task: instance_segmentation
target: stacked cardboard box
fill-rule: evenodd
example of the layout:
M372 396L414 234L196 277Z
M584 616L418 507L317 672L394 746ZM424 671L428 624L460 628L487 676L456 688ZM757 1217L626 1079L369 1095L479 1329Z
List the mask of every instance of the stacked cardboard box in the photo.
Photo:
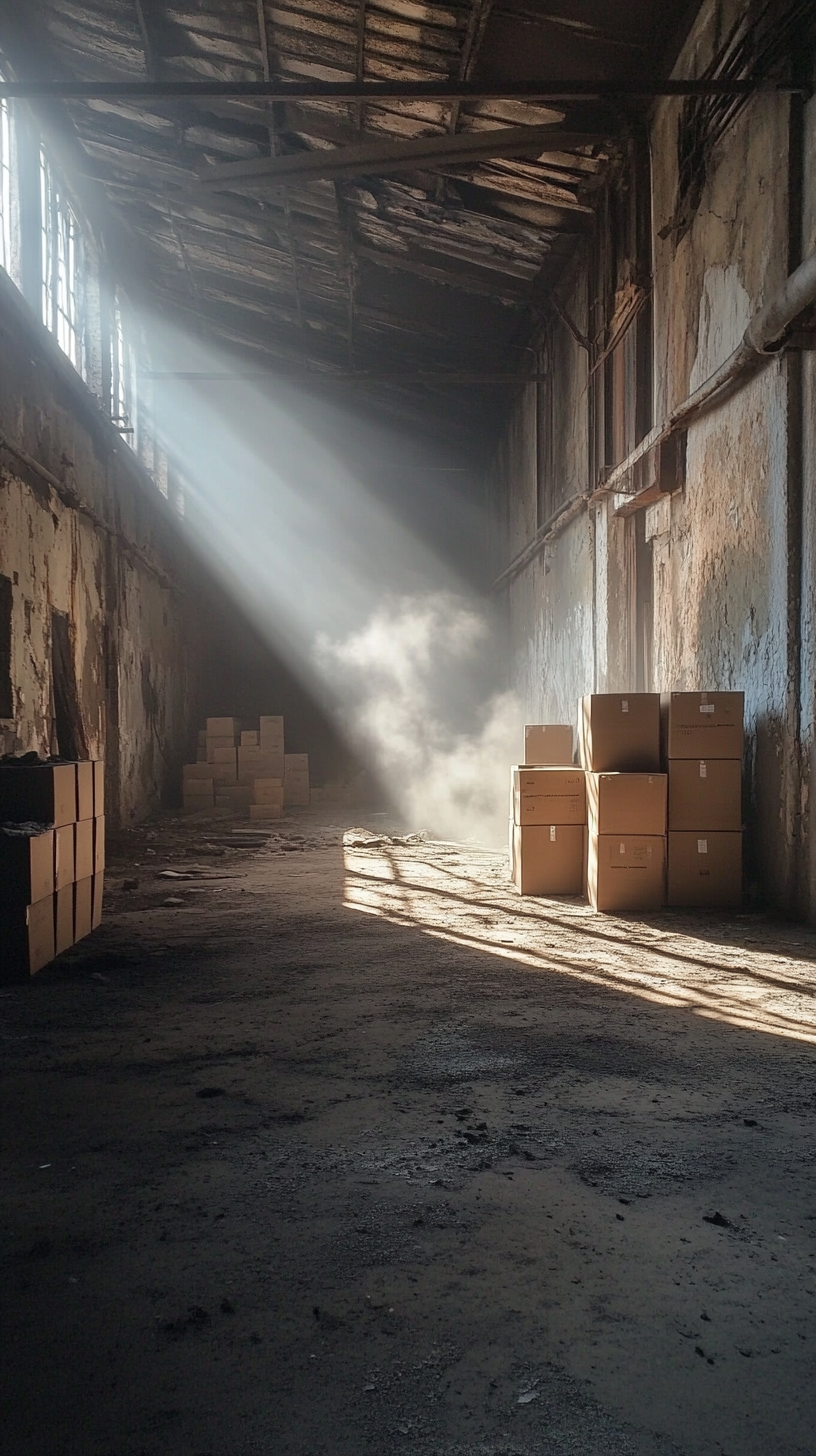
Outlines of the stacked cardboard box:
M580 894L582 888L586 813L585 776L581 770L569 764L560 766L518 766L511 770L512 812L510 824L510 855L511 877L522 895Z
M183 766L183 803L185 810L212 812L217 810L257 820L281 818L286 805L308 805L310 801L308 755L285 755L283 716L260 717L258 729L242 729L236 718L208 718L206 728L199 734L197 762Z
M579 742L581 761L587 773L587 836L586 895L595 910L606 911L654 909L665 903L667 780L660 770L660 702L657 694L598 695L583 697L579 703Z
M664 694L661 705L663 745L668 772L668 900L672 906L735 908L741 904L742 863L741 771L742 767L744 696L741 692Z
M525 744L524 767L542 766L570 766L573 762L573 730L571 725L559 725L524 725Z
M101 923L105 856L104 765L100 760L75 763L0 763L0 913L5 927L0 971L5 979L35 973Z

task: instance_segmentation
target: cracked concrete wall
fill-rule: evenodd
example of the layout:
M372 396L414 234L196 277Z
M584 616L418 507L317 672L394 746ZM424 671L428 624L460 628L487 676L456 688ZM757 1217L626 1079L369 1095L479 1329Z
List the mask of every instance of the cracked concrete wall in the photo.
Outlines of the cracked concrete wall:
M646 510L644 535L651 547L652 641L649 685L655 690L743 689L746 700L746 879L762 902L816 919L816 830L810 814L809 784L816 745L816 358L785 351L728 400L694 422L688 433L685 489ZM797 258L816 247L816 101L805 108L803 197L798 192L791 104L786 95L755 95L729 128L710 159L699 206L684 237L659 237L677 208L679 100L659 101L651 121L652 187L654 417L657 424L728 357L752 316L781 285ZM580 518L518 577L506 594L510 661L529 710L548 717L552 705L574 714L574 698L594 683L598 691L634 690L630 611L634 568L633 523L615 516L614 500ZM530 399L519 399L498 463L500 512L509 522L499 569L530 540L530 502L536 491L535 468L507 443L530 431ZM699 76L740 6L703 5L675 74ZM561 379L558 412L585 439L578 379ZM580 291L573 285L564 300L569 308L580 308ZM595 488L587 470L577 488Z
M56 750L51 652L51 612L67 614L82 726L90 755L104 757L107 765L107 813L112 824L130 824L177 795L181 764L188 753L199 651L192 608L193 575L177 516L140 466L52 339L30 313L9 279L0 276L0 431L79 497L87 511L73 509L53 488L7 450L0 453L0 572L12 581L11 668L14 717L0 722L0 741L3 751Z

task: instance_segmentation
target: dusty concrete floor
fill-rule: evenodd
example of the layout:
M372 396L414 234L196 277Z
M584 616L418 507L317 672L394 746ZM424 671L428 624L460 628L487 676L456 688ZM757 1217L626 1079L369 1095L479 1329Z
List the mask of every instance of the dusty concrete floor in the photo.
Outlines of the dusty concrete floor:
M261 851L222 849L212 828L170 822L130 835L112 865L104 927L34 984L3 989L3 1449L11 1456L543 1456L787 1455L816 1452L815 935L757 919L660 915L645 922L596 918L575 902L520 901L507 886L501 855L441 844L342 849L342 824L307 813ZM172 884L161 872L191 866L195 877Z

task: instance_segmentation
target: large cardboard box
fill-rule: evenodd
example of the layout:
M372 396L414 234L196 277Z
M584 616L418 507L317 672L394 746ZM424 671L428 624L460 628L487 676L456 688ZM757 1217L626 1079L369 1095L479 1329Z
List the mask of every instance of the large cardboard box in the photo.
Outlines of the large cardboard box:
M9 825L0 830L0 905L18 904L24 906L38 901L53 893L55 878L55 842L54 831L41 829L34 831ZM0 910L0 918L5 911Z
M77 815L77 763L61 764L38 764L32 765L0 764L0 821L35 822L57 827L75 822Z
M102 921L103 902L104 890L104 874L96 874L93 876L92 895L92 929L98 928Z
M524 765L529 766L570 766L573 762L573 730L571 725L526 725L524 730L525 736L525 746Z
M678 907L740 908L742 897L742 832L682 832L670 831L668 838L669 869L668 874L668 899L670 905Z
M667 776L663 774L627 773L610 772L606 773L586 773L587 818L590 834L665 836L667 826Z
M741 784L742 776L742 761L738 759L675 759L668 761L669 805L668 829L679 831L705 830L739 832L742 826Z
M105 869L105 819L103 815L94 819L93 850L93 874L101 874Z
M77 942L92 932L93 924L93 876L88 876L74 883L74 935Z
M282 716L262 716L259 720L259 743L262 748L276 752L284 750L284 720Z
M94 808L93 812L95 817L105 815L105 769L104 760L93 760L94 778Z
M54 904L55 956L71 948L74 943L74 887L72 882L56 890L53 898Z
M280 804L270 803L252 803L249 808L250 820L260 822L279 819L283 817L283 810Z
M77 809L76 816L77 820L91 820L94 816L94 767L92 761L83 761L76 764L77 778Z
M79 881L90 877L94 871L94 819L78 822L75 826L75 880Z
M0 980L8 982L38 972L55 958L55 915L53 894L32 904L7 906L3 913L3 936L0 942Z
M269 779L256 779L253 784L252 793L253 802L260 804L266 803L277 804L283 807L284 801L284 789L281 781Z
M518 825L583 825L586 821L585 775L583 771L575 767L519 767L512 769L513 817Z
M235 785L224 786L215 792L215 806L221 808L230 808L235 812L245 812L249 807L252 797L252 791L250 786Z
M75 824L61 826L54 831L55 849L55 873L54 888L59 891L73 884L76 878L75 867Z
M641 693L617 695L588 695L579 700L579 747L581 765L587 771L657 772L660 768L660 700L658 694Z
M213 765L214 771L212 781L216 791L221 787L238 784L237 762L234 764L219 764Z
M627 835L600 835L588 834L587 897L594 910L608 912L658 909L665 903L666 885L666 838L661 836Z
M742 759L744 735L743 729L744 697L743 692L722 692L682 693L676 692L662 695L661 709L664 749L667 758L727 759Z
M209 739L207 747L208 763L213 766L230 765L237 766L237 755L239 751L229 740L221 739Z
M513 822L510 827L511 841L511 875L520 894L545 896L554 895L580 895L583 886L584 846L584 824L524 825Z
M220 738L226 738L231 739L233 743L237 742L240 730L238 719L231 717L208 717L206 721L206 736L208 740Z
M191 781L212 780L215 770L215 765L207 762L197 762L194 764L187 764L183 765L183 782L185 785Z

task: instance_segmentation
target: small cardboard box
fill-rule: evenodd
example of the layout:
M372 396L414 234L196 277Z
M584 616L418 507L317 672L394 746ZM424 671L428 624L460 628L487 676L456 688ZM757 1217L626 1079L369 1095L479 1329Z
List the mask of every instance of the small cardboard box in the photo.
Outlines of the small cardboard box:
M214 717L206 719L206 739L221 738L231 739L233 743L237 742L240 730L238 720L231 717Z
M742 898L742 832L671 832L668 837L669 846L668 903L676 907L740 908Z
M58 827L54 832L55 844L55 889L59 891L73 884L76 878L75 865L75 834L76 826L72 824Z
M214 765L207 762L197 762L194 764L187 764L183 765L183 782L185 786L192 781L212 780L215 769Z
M225 764L237 765L237 755L239 751L228 739L208 739L207 754L208 762L212 765L219 766Z
M259 747L259 734L258 730L242 730L240 737L240 747Z
M661 715L665 754L667 758L726 759L742 759L744 740L743 722L744 714L744 694L740 692L675 693L663 694L661 701Z
M77 820L91 820L94 816L94 767L92 761L83 761L76 764L77 778Z
M52 894L55 886L55 830L38 829L34 832L10 826L0 830L0 904L6 906L10 904L26 905L34 903Z
M105 767L104 760L93 760L94 791L94 816L101 816L105 814Z
M741 789L742 785L742 761L738 759L675 759L668 761L669 804L668 829L676 831L691 831L702 830L740 832L742 827Z
M253 803L249 806L250 821L263 821L279 819L283 817L283 809L279 804L265 803L261 804Z
M76 943L89 934L93 928L93 876L88 876L74 883L74 937Z
M28 905L9 906L4 912L2 952L0 959L0 981L7 982L37 973L55 958L55 912L53 894Z
M75 880L78 881L90 878L94 871L94 819L78 822L75 826Z
M612 771L653 773L660 770L660 700L657 694L640 693L616 695L590 695L579 699L579 744L581 764L585 770L596 772Z
M666 838L661 836L627 835L598 835L588 834L587 897L595 911L640 911L660 908L665 902L666 858Z
M573 762L573 730L571 725L526 725L524 730L525 736L525 747L524 762L525 766L570 766Z
M101 874L105 869L105 820L104 815L94 818L93 849L93 874Z
M587 818L590 834L665 836L667 827L667 776L663 774L651 774L609 772L605 773L586 773Z
M261 716L259 720L259 742L261 747L268 747L276 751L279 747L283 751L284 737L284 720L282 716Z
M518 825L582 825L586 823L586 796L584 771L575 767L531 767L523 766L512 769L513 805L513 818Z
M92 897L92 928L95 929L102 923L103 901L104 893L104 874L96 874L93 876Z
M77 767L75 763L26 765L0 764L0 821L35 822L57 827L75 822L77 815Z
M58 955L71 948L74 943L74 887L72 882L56 890L54 897L55 954Z
M528 825L512 823L510 827L511 839L511 875L520 894L541 896L560 895L580 895L583 887L584 857L584 824Z

